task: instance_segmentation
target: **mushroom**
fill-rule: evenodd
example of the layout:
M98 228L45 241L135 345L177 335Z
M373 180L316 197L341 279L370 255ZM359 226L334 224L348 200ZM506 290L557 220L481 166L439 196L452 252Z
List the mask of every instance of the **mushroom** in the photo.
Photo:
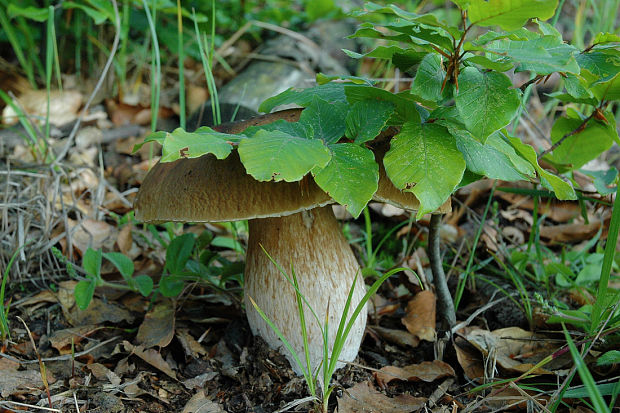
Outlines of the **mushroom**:
M298 354L303 354L303 341L294 289L265 254L263 249L288 272L293 266L299 285L299 290L317 314L321 323L329 316L329 345L330 355L340 319L350 290L357 279L351 305L355 309L365 293L364 283L357 260L341 231L330 206L334 202L308 175L300 182L259 182L246 173L235 150L225 160L218 160L212 155L157 164L150 170L139 191L135 204L135 217L142 222L208 222L249 220L249 237L245 270L245 306L249 324L253 333L262 337L271 348L281 349L297 374L303 374L276 334L261 317L249 301L250 296L280 330ZM413 194L399 191L391 183L380 166L379 188L374 198L410 210L418 209L419 203ZM228 133L238 133L250 126L270 123L278 119L297 121L301 110L294 109L266 115L246 121L220 126L218 130ZM305 307L310 360L313 371L319 366L323 358L323 343L319 325ZM338 360L347 362L355 359L362 339L366 322L366 311L361 311L347 339ZM378 150L378 161L382 164L382 150ZM441 208L449 210L449 202Z

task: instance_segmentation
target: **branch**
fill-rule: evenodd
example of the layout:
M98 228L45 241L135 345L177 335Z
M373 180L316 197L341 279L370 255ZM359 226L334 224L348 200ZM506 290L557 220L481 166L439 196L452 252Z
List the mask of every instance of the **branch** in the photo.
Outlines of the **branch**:
M596 116L598 110L594 110L592 114L585 119L583 121L579 126L572 131L565 134L556 142L549 148L545 150L540 154L538 156L538 160L539 160L546 155L553 151L558 147L569 137L579 133L583 131L590 120Z

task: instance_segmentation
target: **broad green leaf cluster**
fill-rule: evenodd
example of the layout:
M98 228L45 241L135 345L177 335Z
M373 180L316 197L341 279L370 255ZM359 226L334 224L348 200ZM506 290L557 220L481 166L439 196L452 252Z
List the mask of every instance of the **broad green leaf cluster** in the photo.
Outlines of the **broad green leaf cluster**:
M261 181L298 181L310 173L323 190L355 216L359 215L377 189L380 166L384 168L391 182L401 190L413 192L420 202L419 217L440 207L457 188L485 176L509 181L526 180L537 182L561 199L576 199L576 192L570 177L560 176L581 167L620 140L609 102L620 99L620 37L601 32L585 50L580 50L564 41L556 29L544 21L556 14L557 0L453 0L463 17L458 25L452 25L433 14L416 14L396 7L368 3L352 15L363 22L351 37L378 39L381 44L366 54L345 51L353 58L373 58L386 60L414 78L410 90L394 93L374 87L369 81L356 77L317 77L318 86L308 89L290 89L265 101L259 110L268 112L280 105L295 104L305 108L298 122L278 121L268 125L249 128L237 136L221 134L207 128L191 133L178 129L171 133L158 133L147 139L159 141L163 146L163 162L211 153L220 159L237 149L248 174ZM554 72L562 77L562 89L549 95L566 107L555 120L550 138L551 149L534 148L513 135L508 128L525 108L523 95L533 83L545 81ZM396 127L387 135L390 145L381 165L377 164L374 150L376 137L390 127ZM515 85L512 74L526 71L531 81Z

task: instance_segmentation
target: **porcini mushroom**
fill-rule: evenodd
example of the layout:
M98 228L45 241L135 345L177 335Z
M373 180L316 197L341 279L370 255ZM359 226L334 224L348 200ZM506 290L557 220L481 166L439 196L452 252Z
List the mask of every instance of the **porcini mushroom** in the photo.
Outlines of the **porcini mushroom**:
M247 317L253 333L261 336L272 348L281 349L297 374L302 373L276 334L260 316L248 300L250 296L280 330L298 354L303 354L303 342L294 289L262 250L262 248L287 271L293 266L301 293L316 312L321 323L329 316L329 345L330 355L336 331L350 290L358 274L352 301L352 308L358 305L365 293L364 283L357 260L342 233L330 206L334 201L308 175L300 182L258 182L247 173L235 150L225 160L218 160L211 155L156 164L147 175L140 189L135 204L135 217L142 222L208 222L249 220L249 237L245 270L245 300ZM410 210L418 209L419 203L413 194L400 191L393 186L381 166L378 190L374 198ZM227 133L238 133L250 126L266 124L281 119L297 121L301 110L288 110L267 115L246 121L222 126L217 129ZM339 356L340 361L352 361L356 356L365 330L366 314L363 310L356 321ZM322 336L317 322L306 311L311 369L315 369L323 359ZM448 203L442 209L450 208Z

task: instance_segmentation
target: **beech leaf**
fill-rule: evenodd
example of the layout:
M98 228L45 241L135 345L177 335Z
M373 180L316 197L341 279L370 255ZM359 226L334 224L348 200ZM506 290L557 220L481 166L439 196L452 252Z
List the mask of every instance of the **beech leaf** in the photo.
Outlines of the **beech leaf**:
M421 124L411 121L404 124L400 133L392 139L390 149L384 157L384 165L388 176L397 188L413 192L421 203L416 218L421 218L424 214L434 211L445 202L460 182L466 165L462 155L456 146L455 140L445 127L435 124Z
M457 109L468 130L479 140L483 143L490 134L509 124L516 112L520 104L519 94L512 86L510 79L505 74L494 72L484 73L473 67L468 67L458 76L459 91L455 98Z
M331 161L323 168L313 171L316 183L337 202L345 207L354 217L358 217L361 212L378 188L379 170L373 154L369 149L352 143L333 144L329 147L332 153Z
M300 138L278 131L269 131L261 130L256 133L254 137L242 140L238 148L240 158L248 173L258 181L285 181L289 182L298 181L314 167L323 167L330 161L330 152L321 140Z
M473 24L480 26L492 26L496 25L507 31L515 30L524 26L529 19L538 18L542 20L546 20L552 17L558 4L558 0L470 0L468 6L467 11L469 19Z

